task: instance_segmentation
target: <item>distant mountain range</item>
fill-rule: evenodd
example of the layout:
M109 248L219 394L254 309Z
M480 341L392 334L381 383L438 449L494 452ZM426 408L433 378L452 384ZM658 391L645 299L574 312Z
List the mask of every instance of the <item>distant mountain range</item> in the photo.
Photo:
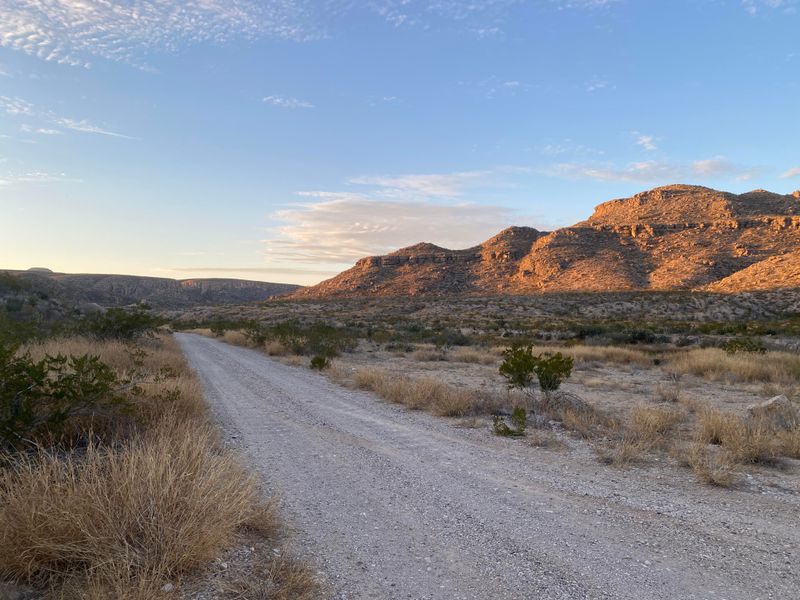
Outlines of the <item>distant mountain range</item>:
M423 242L386 255L363 258L350 269L322 283L295 291L291 298L326 298L368 296L416 296L458 294L521 294L552 291L687 290L730 292L800 287L800 191L787 196L759 190L738 195L698 186L670 185L598 205L590 218L572 226L545 233L529 227L510 227L480 245L464 250L450 250Z
M239 304L266 300L272 297L288 294L299 289L297 285L233 279L191 279L179 280L164 278L125 275L73 274L56 273L43 268L35 268L27 271L8 271L41 295L60 299L75 305L89 303L96 304L104 307L121 306L144 302L157 309L181 308L199 305Z

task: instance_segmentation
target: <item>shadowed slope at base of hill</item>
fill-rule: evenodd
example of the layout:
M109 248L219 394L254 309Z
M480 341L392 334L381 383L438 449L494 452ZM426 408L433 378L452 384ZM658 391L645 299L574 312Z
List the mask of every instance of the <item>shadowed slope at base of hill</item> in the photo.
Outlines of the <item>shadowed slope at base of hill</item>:
M800 191L787 196L759 190L738 195L698 186L672 185L643 192L630 198L609 201L598 206L589 220L548 233L525 227L510 227L482 244L466 250L449 250L424 242L387 255L363 258L352 268L318 285L298 290L291 297L332 297L511 293L520 294L552 291L682 290L703 289L730 292L800 286L799 269L779 274L789 262L797 267L798 258L785 257L800 248Z
M179 280L164 278L124 275L54 273L45 269L38 268L27 271L10 271L22 284L42 297L57 298L70 304L93 303L106 307L129 305L145 301L155 309L179 308L203 305L238 304L266 300L271 297L285 295L297 290L299 285L232 279L195 279Z

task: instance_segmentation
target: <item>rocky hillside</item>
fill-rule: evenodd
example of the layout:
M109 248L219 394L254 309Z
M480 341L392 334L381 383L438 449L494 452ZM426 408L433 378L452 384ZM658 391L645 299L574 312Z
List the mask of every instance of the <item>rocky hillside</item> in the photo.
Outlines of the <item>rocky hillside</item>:
M352 268L325 282L296 291L292 297L341 297L367 295L392 296L497 293L528 293L550 291L676 290L702 289L727 292L800 286L800 191L788 196L760 190L738 195L698 186L672 185L643 192L630 198L609 201L598 206L589 220L548 233L525 227L510 227L482 244L466 250L449 250L425 243L405 248L385 256L363 258Z
M122 275L76 274L55 273L40 268L27 271L12 272L40 295L60 299L73 304L91 303L106 307L127 305L142 302L146 302L156 309L179 308L200 305L238 304L263 300L295 291L299 286L286 284L230 279L192 279L182 280Z

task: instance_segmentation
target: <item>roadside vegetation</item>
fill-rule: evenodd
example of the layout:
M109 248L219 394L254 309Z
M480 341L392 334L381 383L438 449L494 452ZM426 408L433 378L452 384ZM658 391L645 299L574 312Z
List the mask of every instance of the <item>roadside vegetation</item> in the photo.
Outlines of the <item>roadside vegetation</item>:
M212 561L227 549L243 544L261 549L238 575L240 587L248 585L271 590L258 598L316 598L315 580L301 564L273 557L272 548L280 542L280 524L273 507L263 502L256 482L221 442L209 418L199 386L174 339L159 327L161 321L142 307L131 310L112 310L78 322L58 324L58 329L12 320L0 310L0 581L0 597L8 584L58 599L149 599L177 596L189 581L202 581ZM250 597L218 589L210 597Z
M798 425L792 421L763 420L739 408L723 408L715 398L705 398L695 390L711 386L717 391L733 385L739 395L751 394L753 405L765 396L788 395L787 412L796 413L800 378L800 355L790 341L800 332L800 320L793 314L774 320L684 319L679 309L684 302L696 315L699 303L708 302L711 316L718 298L685 297L679 294L650 295L600 294L594 300L607 302L609 315L582 319L574 316L586 307L586 295L548 295L536 298L536 312L550 311L550 318L524 317L532 305L525 299L454 299L405 303L393 308L391 299L332 302L326 304L270 303L271 318L184 324L205 327L196 331L233 343L259 349L286 362L326 370L331 378L345 385L374 392L383 399L440 416L457 418L458 427L488 427L500 436L525 438L536 448L567 448L571 437L591 445L601 463L622 467L667 461L690 468L701 481L720 486L734 486L744 469L781 466L798 455ZM647 393L633 393L629 374L650 373L654 382ZM711 422L724 423L725 435L707 435ZM456 373L482 372L469 382L459 380ZM616 393L632 398L624 403L605 401Z

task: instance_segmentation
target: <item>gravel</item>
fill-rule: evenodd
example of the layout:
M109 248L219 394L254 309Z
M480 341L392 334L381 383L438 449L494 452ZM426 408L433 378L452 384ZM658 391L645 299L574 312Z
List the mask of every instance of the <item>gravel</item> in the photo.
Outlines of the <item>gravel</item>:
M786 475L779 486L755 472L737 490L722 490L699 485L688 472L662 463L624 471L602 466L584 444L572 440L570 450L560 452L534 448L522 441L497 438L484 429L458 429L453 422L386 403L368 393L344 388L308 368L285 365L258 352L194 335L178 334L178 338L228 439L240 450L270 490L277 490L285 517L293 531L293 550L316 565L331 599L571 599L754 600L800 598L800 487L796 476Z

